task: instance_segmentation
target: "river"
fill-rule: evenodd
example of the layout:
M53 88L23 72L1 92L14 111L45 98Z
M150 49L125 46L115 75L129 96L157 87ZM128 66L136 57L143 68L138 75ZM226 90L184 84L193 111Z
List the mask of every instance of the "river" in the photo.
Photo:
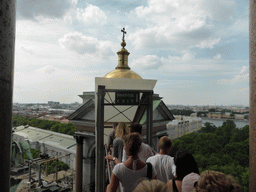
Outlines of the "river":
M204 126L204 123L207 122L213 123L216 127L222 126L223 122L227 119L217 119L205 118L201 118L202 120L202 126ZM249 121L247 120L233 120L236 125L237 128L242 128L247 125L249 125Z

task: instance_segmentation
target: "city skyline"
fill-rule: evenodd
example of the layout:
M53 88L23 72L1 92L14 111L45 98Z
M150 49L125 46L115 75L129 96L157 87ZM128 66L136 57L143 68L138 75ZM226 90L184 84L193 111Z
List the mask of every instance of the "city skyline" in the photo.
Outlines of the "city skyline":
M166 104L201 105L249 105L249 64L248 5L247 1L218 0L214 1L204 0L190 0L184 1L178 0L118 1L107 1L58 0L44 1L36 0L32 1L20 0L17 4L16 38L14 84L14 93L13 102L26 103L46 103L50 101L57 101L64 103L83 102L79 95L86 91L94 91L94 78L103 76L114 69L117 65L117 57L116 52L121 48L120 44L122 39L121 28L125 28L127 32L125 39L127 44L126 48L130 53L128 65L144 79L158 79L154 92L161 96Z

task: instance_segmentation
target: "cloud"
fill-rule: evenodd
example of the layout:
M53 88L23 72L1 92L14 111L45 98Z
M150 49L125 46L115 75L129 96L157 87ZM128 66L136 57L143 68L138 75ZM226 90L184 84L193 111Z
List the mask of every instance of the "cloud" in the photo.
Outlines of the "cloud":
M45 102L52 100L58 101L64 103L68 103L76 101L82 102L81 98L78 97L83 91L88 90L94 90L94 78L93 73L85 71L76 70L76 69L59 68L49 65L30 71L23 71L15 73L14 84L14 101L17 102L26 102L24 103L36 102L40 103Z
M230 0L215 0L213 1L201 1L201 5L200 6L207 12L211 19L217 20L222 22L228 19L232 18L233 14L234 14L236 5L234 1Z
M213 57L213 58L217 60L221 60L222 59L222 55L218 53L217 55Z
M174 77L179 79L191 79L192 77L192 82L194 82L195 78L205 81L211 81L211 84L218 82L220 85L221 79L225 79L228 77L232 78L237 75L236 80L242 82L243 78L248 79L248 69L249 68L245 67L249 60L236 60L232 61L225 60L221 58L221 54L217 54L215 57L209 58L199 58L195 53L191 52L186 52L181 55L177 56L170 56L166 57L154 55L141 56L131 61L130 67L140 74L142 74L143 78L151 78L153 74L155 79L163 80L164 79L166 80ZM243 68L238 66L244 66ZM156 70L152 70L150 69L158 69Z
M163 65L163 62L161 58L159 58L155 55L149 55L145 56L135 59L131 62L131 66L133 66L139 69L139 68L147 70L153 69L157 69Z
M34 54L34 50L30 48L27 48L22 46L20 49L25 52L28 53L30 53L32 56Z
M62 18L73 8L74 8L77 3L77 0L20 0L18 1L17 2L17 15L21 17L22 18L32 20L38 20L41 18L48 18L53 19L58 18L58 19Z
M87 24L95 24L93 23L100 24L105 24L107 20L107 16L105 14L99 7L88 4L86 8L84 9L77 9L77 18L78 20L83 22Z
M159 74L159 79L162 79L164 74L175 76L180 76L187 77L196 76L200 77L207 76L222 76L222 73L230 73L230 68L231 64L221 59L221 55L217 54L216 58L204 59L200 58L196 58L195 54L190 52L186 52L179 56L158 57L157 55L152 55L142 56L132 60L130 65L134 70L138 69L138 72L143 72L143 74L145 70L157 69L157 73ZM151 72L147 72L150 78ZM152 72L156 74L156 71Z
M197 0L174 0L170 1L162 0L149 0L147 6L140 6L134 9L131 13L131 15L135 15L135 19L139 19L143 25L137 28L136 32L129 35L128 39L132 41L135 47L139 49L142 48L153 49L157 48L164 49L169 49L183 51L187 51L194 47L197 47L202 49L211 48L221 43L221 35L223 34L218 32L228 28L237 20L233 17L236 5L234 1L222 0L213 1ZM223 26L223 20L227 21Z
M105 41L100 41L95 38L86 36L81 33L77 32L75 32L73 33L65 34L63 38L59 39L59 44L60 44L62 48L66 48L79 54L93 54L98 53L103 55L101 56L105 56L109 54L113 54L111 42Z
M231 85L247 81L249 81L249 67L247 66L242 66L242 68L240 72L231 79L222 79L218 81L219 84L230 85Z
M37 72L43 72L49 74L53 73L56 69L55 67L51 66L45 66L45 67L38 69Z
M216 38L218 39L209 39L201 41L198 45L195 46L198 47L202 49L207 48L212 48L217 44L220 42L220 38Z

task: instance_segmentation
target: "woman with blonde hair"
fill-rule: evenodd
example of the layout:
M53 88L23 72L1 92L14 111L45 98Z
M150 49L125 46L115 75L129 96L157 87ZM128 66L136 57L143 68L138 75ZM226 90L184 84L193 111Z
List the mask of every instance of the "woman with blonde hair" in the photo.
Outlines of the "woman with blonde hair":
M161 182L163 181L153 179L151 180L144 179L144 180L139 183L133 192L171 192L171 191L164 182Z
M208 170L201 173L201 176L196 186L195 187L196 190L194 191L201 192L242 192L241 187L238 182L234 177L230 175L226 175L223 173L215 171L208 171Z
M142 139L139 133L132 133L124 137L124 149L129 157L126 161L123 162L116 165L113 170L110 183L107 188L107 192L116 192L119 182L121 183L121 187L120 187L122 192L132 192L135 188L137 185L138 181L142 178L146 177L156 179L156 173L155 168L151 166L152 170L150 170L149 166L144 162L139 159L138 154L142 141ZM113 162L116 158L112 156L107 156L106 159L113 160Z
M113 156L115 157L120 161L122 161L123 149L123 139L126 135L130 133L130 130L126 123L122 122L120 122L117 127L116 130L115 138L113 142Z

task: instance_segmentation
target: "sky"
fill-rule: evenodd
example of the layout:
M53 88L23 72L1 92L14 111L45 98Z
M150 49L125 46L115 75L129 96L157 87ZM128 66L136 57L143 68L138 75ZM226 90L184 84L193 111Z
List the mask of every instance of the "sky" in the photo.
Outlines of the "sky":
M117 52L121 47L122 34L120 29L125 28L127 33L125 38L126 48L130 53L129 58L129 66L144 79L156 79L157 81L154 92L161 96L166 104L174 105L178 104L187 105L249 105L249 4L248 0L117 0L43 0L17 0L14 81L14 89L13 102L24 103L45 103L49 101L57 101L61 103L83 102L79 95L86 91L94 91L95 85L95 77L102 77L117 66Z

